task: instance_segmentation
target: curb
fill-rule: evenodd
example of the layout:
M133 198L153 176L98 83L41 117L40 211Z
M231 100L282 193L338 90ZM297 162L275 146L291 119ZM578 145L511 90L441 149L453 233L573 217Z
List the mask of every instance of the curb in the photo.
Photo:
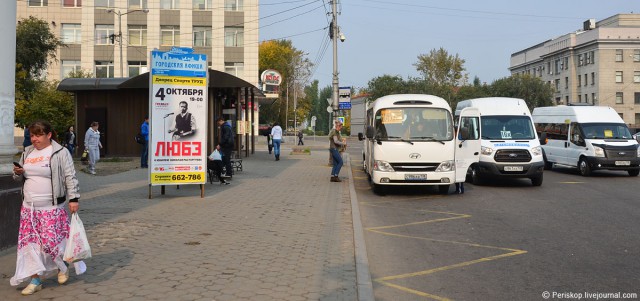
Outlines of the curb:
M359 209L359 205L355 189L350 160L346 160L349 180L350 200L351 200L352 216L354 239L356 271L357 287L358 301L365 301L374 300L373 290L369 267L365 241Z

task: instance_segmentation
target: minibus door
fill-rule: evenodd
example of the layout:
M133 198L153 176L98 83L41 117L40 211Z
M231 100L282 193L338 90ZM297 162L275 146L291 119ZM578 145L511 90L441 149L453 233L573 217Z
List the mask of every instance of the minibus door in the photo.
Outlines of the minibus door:
M463 182L465 181L468 168L474 163L478 162L481 149L480 134L480 114L478 109L469 107L462 110L459 117L455 140L456 143L455 148L456 182Z

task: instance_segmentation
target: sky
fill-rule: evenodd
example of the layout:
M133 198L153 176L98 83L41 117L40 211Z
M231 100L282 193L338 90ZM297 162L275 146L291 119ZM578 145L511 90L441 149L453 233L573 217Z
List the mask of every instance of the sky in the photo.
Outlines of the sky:
M420 76L414 65L418 56L442 47L452 55L456 54L465 61L464 66L471 82L476 77L489 84L495 80L509 76L509 63L511 54L556 37L582 29L583 22L589 19L601 20L619 13L640 12L640 0L536 0L532 1L504 0L465 0L451 1L419 0L338 0L338 25L347 40L338 43L339 86L366 87L371 79L384 75L400 76L404 79ZM328 38L328 28L331 17L331 0L260 0L260 26L259 41L286 39L291 40L294 47L306 53L306 58L316 65L311 80L318 80L321 88L332 85L333 53L332 43Z

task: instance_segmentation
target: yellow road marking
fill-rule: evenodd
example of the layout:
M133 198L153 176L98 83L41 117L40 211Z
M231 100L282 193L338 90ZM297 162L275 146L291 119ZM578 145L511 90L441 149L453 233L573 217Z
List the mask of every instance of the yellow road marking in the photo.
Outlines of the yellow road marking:
M496 255L458 263L422 271L382 277L373 280L383 285L416 295L436 300L450 300L450 299L420 291L396 284L390 282L390 281L414 277L429 275L439 272L460 268L476 264L500 259L508 257L526 254L527 251L516 249L484 245L473 243L455 241L451 241L424 237L405 235L382 231L380 230L438 222L470 217L472 215L449 212L425 210L414 210L425 212L440 214L455 215L451 217L440 218L397 225L392 225L366 228L366 230L371 232L394 237L406 238L424 240L435 242L446 243L471 247L490 249L505 251L506 253ZM392 201L383 201L385 202L367 203L362 203L369 206L408 210L409 208L378 205L382 203L389 203Z
M558 182L561 184L583 184L586 182Z

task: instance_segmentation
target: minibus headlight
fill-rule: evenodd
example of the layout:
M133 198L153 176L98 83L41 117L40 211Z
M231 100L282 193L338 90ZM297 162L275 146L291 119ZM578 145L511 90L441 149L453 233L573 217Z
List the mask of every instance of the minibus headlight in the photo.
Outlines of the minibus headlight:
M437 167L436 172L443 172L454 171L455 169L455 165L453 160L448 160L450 161L444 161Z
M594 149L595 157L605 157L604 149L600 147L596 146L594 146Z
M542 148L540 146L536 146L531 149L531 151L534 156L538 156L542 155Z
M483 156L484 155L490 156L493 152L495 150L491 149L493 148L487 147L482 146L481 148L481 152Z
M637 157L640 157L640 147L638 147L637 150Z
M386 161L376 160L374 164L374 170L378 171L389 172L393 172L394 170L392 166L387 162Z

